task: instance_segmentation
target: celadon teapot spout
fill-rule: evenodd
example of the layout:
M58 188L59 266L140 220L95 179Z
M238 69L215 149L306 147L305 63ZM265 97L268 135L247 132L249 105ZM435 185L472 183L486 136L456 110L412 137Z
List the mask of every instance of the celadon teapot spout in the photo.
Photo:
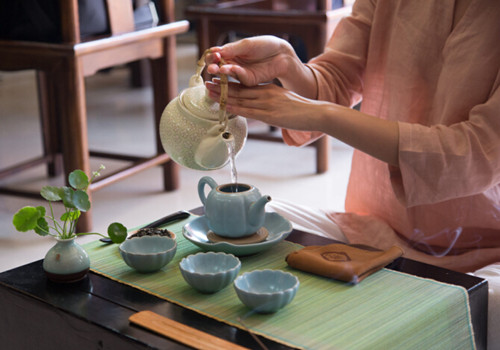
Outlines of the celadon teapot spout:
M205 53L199 61L196 73L191 77L188 88L184 90L166 106L160 121L160 137L163 147L168 155L177 163L188 168L199 170L212 170L220 168L227 164L231 156L236 156L243 148L247 135L247 126L246 119L240 116L226 114L225 107L227 96L227 76L221 76L221 100L216 102L207 97L208 91L204 85L201 73L205 65L204 61Z

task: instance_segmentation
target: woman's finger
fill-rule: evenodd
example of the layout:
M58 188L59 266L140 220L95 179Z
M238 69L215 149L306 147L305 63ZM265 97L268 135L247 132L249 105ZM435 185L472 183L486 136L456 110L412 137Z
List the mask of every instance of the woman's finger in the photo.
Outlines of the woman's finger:
M221 59L221 54L219 53L220 49L220 47L214 47L209 50L211 50L205 57L205 62L208 64L213 64L213 63L217 64Z
M218 75L219 73L220 68L219 68L218 64L212 63L214 64L209 64L207 67L207 72L210 74L214 75Z
M254 73L249 69L244 68L237 64L225 64L219 67L219 74L225 74L237 80L243 84L247 86L254 86L258 84Z
M261 85L249 88L245 87L238 83L233 82L229 82L228 94L228 98L254 99L260 97L262 93L262 90L268 89L267 85ZM220 96L221 87L220 86L220 79L214 79L213 81L209 81L205 82L205 85L209 91L216 94L217 98Z

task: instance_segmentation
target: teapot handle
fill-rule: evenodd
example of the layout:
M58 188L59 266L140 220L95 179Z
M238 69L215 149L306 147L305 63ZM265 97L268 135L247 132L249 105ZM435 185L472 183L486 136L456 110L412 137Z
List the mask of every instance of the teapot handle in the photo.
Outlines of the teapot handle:
M221 93L219 103L219 123L221 126L221 132L227 131L228 121L228 116L226 112L226 108L228 95L228 78L226 74L221 74L220 77ZM196 73L190 78L189 85L191 87L203 85L202 72L205 67L205 56L211 52L210 48L204 51L204 52L200 59L198 60ZM221 57L219 65L227 64L222 57Z
M201 201L204 206L206 201L205 189L205 185L209 185L213 191L218 185L214 179L208 176L204 176L199 180L198 187L198 194Z

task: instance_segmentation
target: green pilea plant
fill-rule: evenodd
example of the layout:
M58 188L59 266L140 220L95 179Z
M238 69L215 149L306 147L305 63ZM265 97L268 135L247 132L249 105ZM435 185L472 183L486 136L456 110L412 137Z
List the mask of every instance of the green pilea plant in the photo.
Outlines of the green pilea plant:
M34 230L39 236L51 236L61 239L69 239L77 236L86 235L97 235L108 238L106 236L97 232L83 233L79 233L75 232L77 222L82 212L86 212L90 209L91 205L87 191L89 186L96 177L100 176L100 172L105 168L102 164L98 171L93 172L90 181L86 174L81 170L75 170L69 174L68 181L71 187L65 186L59 187L49 186L45 186L41 189L40 194L47 201L51 212L47 213L46 208L42 206L27 206L20 209L13 217L13 224L18 232L23 232ZM116 222L109 225L107 232L109 237L113 243L121 243L127 238L127 229L121 224ZM54 213L52 202L57 202L62 200L65 210L58 220Z

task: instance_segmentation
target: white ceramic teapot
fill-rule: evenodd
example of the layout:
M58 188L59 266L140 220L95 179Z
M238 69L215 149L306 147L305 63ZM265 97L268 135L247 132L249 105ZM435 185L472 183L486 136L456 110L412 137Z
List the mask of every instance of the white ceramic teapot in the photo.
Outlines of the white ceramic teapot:
M174 161L183 166L198 170L211 170L220 168L227 164L231 156L230 148L235 157L243 147L247 136L247 123L244 117L233 115L228 115L225 110L225 106L227 98L227 76L221 76L221 99L219 103L213 101L207 95L208 91L205 87L201 74L205 65L204 61L206 52L199 61L197 72L191 77L188 88L184 90L166 106L160 121L160 138L164 149Z

